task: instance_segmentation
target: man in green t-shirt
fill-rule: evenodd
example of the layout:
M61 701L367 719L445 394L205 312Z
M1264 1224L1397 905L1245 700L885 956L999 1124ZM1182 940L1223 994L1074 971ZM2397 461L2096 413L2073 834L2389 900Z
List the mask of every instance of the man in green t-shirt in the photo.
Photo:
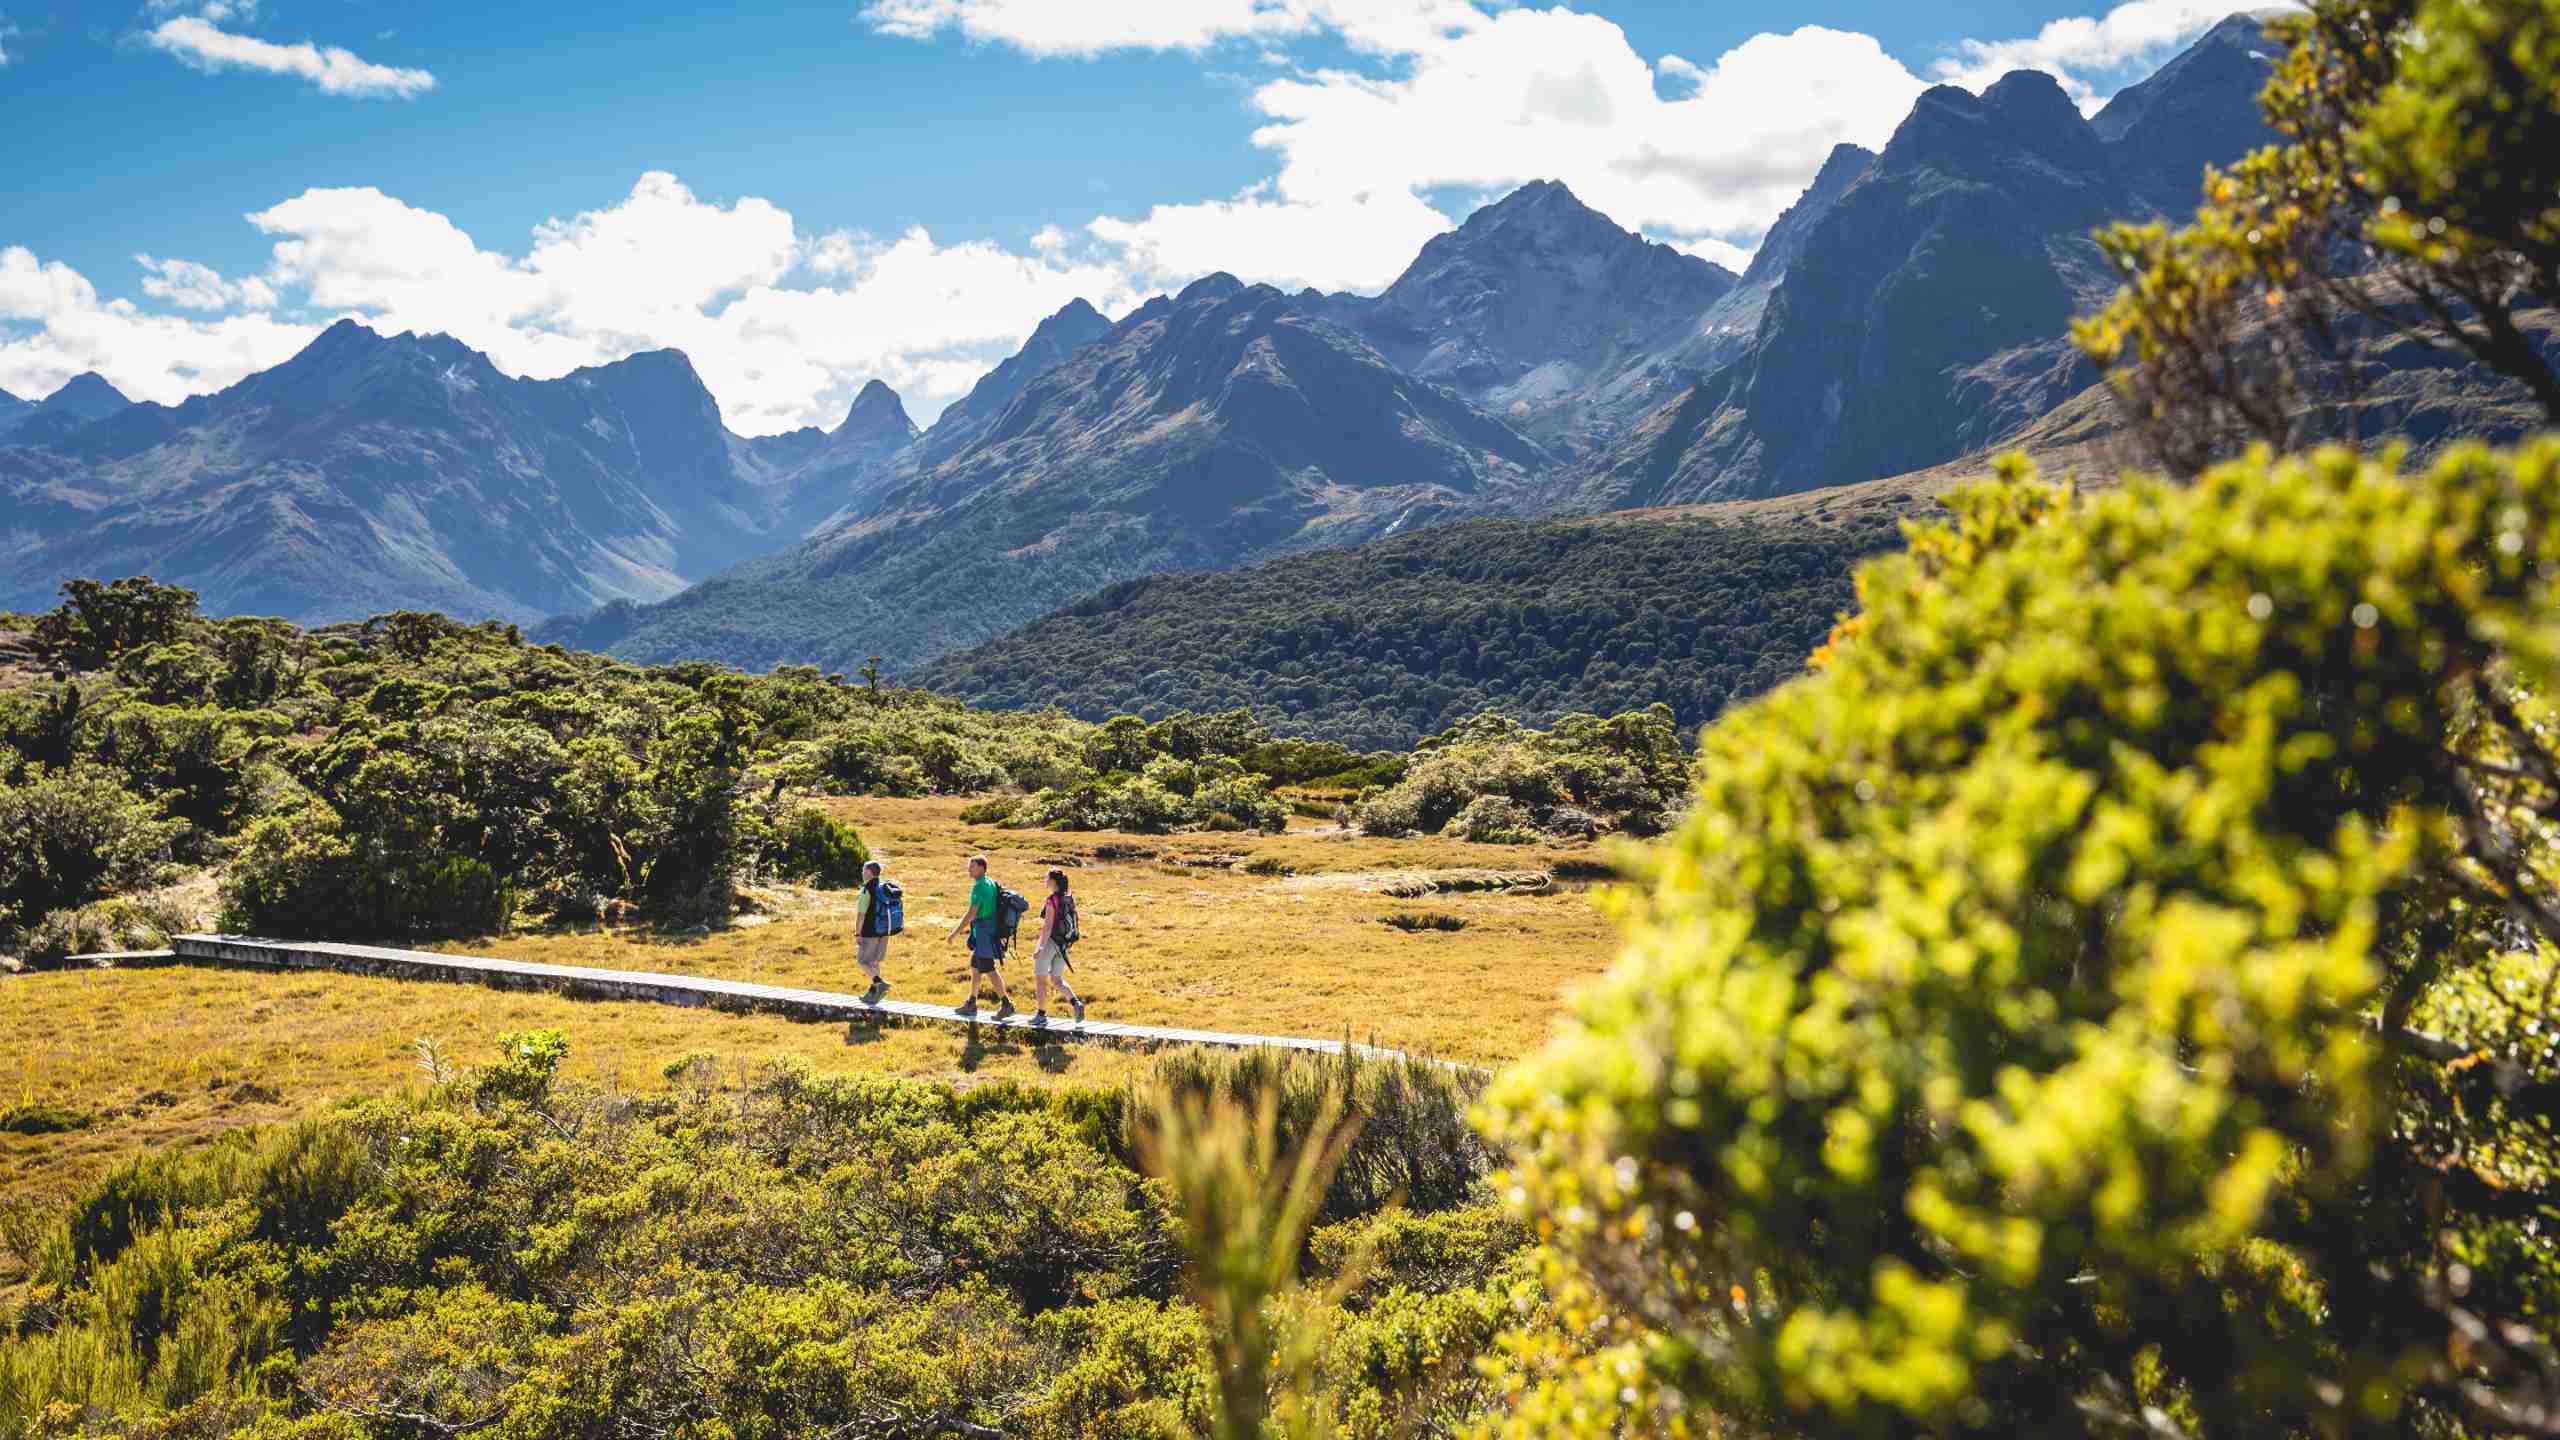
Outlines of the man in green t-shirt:
M981 976L991 981L1000 1006L993 1019L1006 1020L1016 1012L999 968L998 912L1001 901L999 887L989 874L989 863L984 855L973 856L967 865L972 881L968 905L963 918L946 937L946 943L957 936L965 925L970 937L971 959L971 991L966 1001L955 1009L963 1017L975 1017Z

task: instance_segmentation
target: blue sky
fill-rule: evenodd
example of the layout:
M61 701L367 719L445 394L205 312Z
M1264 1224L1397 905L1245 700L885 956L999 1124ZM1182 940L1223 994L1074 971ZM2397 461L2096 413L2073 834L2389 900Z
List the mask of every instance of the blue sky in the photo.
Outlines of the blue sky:
M2031 0L1946 5L1608 0L1554 8L1443 0L846 0L716 7L636 0L608 9L436 0L0 0L0 104L13 162L0 203L0 387L31 398L92 367L139 397L171 401L277 362L334 317L454 333L517 373L546 375L668 343L691 354L737 429L833 422L866 378L885 378L925 421L1058 305L1081 293L1113 313L1214 268L1282 284L1375 290L1431 235L1521 181L1552 175L1630 228L1737 265L1837 140L1879 145L1927 83L1981 84L2018 65L2052 70L2092 106L2236 6L2203 0L2138 0L2102 9Z

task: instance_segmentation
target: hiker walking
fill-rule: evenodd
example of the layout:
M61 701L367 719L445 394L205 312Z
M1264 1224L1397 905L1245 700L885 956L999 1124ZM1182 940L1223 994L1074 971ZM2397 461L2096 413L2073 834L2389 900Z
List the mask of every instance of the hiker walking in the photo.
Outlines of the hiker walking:
M863 882L856 898L856 959L870 980L863 999L875 1005L892 986L882 973L890 936L903 931L902 893L895 883L884 880L881 863L872 860L863 866Z
M1000 888L988 873L989 861L981 854L967 862L972 881L967 909L962 921L946 936L946 943L957 936L965 925L970 938L971 988L968 999L955 1010L964 1017L975 1017L981 976L992 982L1000 1007L993 1018L1001 1022L1016 1013L997 963L1002 950L999 929Z
M1072 967L1067 952L1079 936L1079 926L1067 873L1059 867L1047 871L1050 892L1042 904L1040 930L1034 954L1035 1014L1031 1023L1036 1027L1045 1027L1048 1023L1047 1000L1053 982L1072 1009L1075 1022L1082 1023L1086 1005L1067 982L1066 971Z

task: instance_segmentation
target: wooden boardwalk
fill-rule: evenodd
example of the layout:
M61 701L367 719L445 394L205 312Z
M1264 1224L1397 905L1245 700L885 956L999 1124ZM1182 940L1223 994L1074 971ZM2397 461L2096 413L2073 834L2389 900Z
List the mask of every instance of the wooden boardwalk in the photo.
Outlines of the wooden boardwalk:
M1339 1055L1347 1048L1344 1041L1057 1019L1045 1028L1032 1026L1027 1012L998 1023L986 1007L972 1020L945 1006L889 1000L872 1003L857 995L703 977L448 955L343 943L292 941L243 936L195 934L172 938L177 959L295 969L318 969L402 979L473 983L504 989L543 990L584 998L649 1002L773 1013L800 1019L836 1022L899 1020L990 1026L1060 1039L1184 1044L1236 1048L1273 1048ZM1385 1058L1397 1052L1357 1045L1349 1049Z

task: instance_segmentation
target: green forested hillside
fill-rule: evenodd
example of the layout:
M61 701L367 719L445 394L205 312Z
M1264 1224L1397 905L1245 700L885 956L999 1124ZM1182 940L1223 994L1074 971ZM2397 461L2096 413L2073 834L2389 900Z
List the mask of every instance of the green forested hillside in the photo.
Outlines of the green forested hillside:
M1159 576L1122 583L969 651L935 661L910 678L936 692L1009 709L1054 704L1086 717L1252 708L1276 728L1362 747L1403 747L1486 708L1539 724L1576 711L1608 714L1665 702L1685 730L1795 674L1851 599L1849 574L1857 558L1897 543L1885 524L1817 533L1683 519L1469 523L1224 573Z

